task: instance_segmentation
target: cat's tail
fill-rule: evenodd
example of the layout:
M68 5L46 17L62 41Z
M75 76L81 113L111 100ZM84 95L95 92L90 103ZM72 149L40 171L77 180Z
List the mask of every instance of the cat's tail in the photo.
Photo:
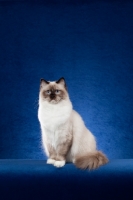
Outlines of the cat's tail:
M88 169L90 170L98 168L98 167L107 163L108 163L109 160L108 159L103 153L99 151L94 151L96 152L91 152L85 155L80 157L76 157L74 164L77 165L75 166L81 169Z

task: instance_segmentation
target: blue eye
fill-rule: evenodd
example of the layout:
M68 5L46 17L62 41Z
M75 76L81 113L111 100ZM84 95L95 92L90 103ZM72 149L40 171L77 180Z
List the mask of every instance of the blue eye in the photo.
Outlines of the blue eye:
M55 92L57 95L60 91L61 90L55 90Z
M49 90L46 91L47 94L51 94L51 91Z

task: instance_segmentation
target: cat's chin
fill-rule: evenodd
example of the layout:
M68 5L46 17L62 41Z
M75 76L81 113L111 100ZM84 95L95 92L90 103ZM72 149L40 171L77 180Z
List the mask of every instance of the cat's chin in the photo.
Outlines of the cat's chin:
M60 101L52 100L49 102L52 104L58 104L59 102Z

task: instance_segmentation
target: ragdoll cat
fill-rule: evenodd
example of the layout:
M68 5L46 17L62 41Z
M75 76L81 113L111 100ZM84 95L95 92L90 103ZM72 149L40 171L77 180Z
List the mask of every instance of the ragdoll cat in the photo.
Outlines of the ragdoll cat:
M70 102L69 96L64 78L61 78L57 81L52 82L41 79L39 98L39 102L38 117L40 122L42 133L42 139L44 148L46 153L48 157L47 163L52 164L57 167L63 167L66 162L71 162L75 164L78 168L85 169L93 169L97 168L102 165L107 163L108 161L107 157L101 152L96 150L96 143L95 139L93 135L86 127L82 119L78 113L73 110L71 100Z

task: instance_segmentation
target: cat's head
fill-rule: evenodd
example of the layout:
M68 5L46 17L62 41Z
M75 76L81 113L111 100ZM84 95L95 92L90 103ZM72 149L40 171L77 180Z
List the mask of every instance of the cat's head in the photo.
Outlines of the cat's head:
M40 97L42 101L46 101L52 104L56 104L68 98L68 94L66 86L65 79L63 78L61 78L57 81L52 81L54 82L47 81L43 79L41 79L40 88Z

